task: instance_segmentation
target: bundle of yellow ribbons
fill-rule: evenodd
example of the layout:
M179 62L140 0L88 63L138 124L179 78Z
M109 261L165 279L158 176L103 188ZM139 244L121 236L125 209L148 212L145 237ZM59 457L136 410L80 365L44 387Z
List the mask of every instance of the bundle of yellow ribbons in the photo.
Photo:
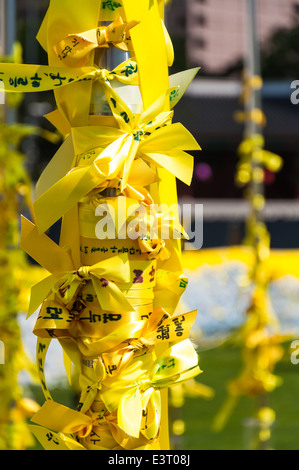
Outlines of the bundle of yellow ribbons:
M46 450L168 449L167 406L167 388L191 379L200 373L197 354L188 336L196 316L196 311L178 315L176 307L188 284L181 264L181 240L176 237L163 240L160 228L169 227L171 233L185 233L178 223L176 177L190 185L194 158L185 151L197 151L201 148L183 125L172 123L173 110L199 69L194 69L170 77L168 68L173 62L173 47L164 23L164 0L88 0L83 4L66 0L52 0L38 35L38 40L48 54L49 66L0 64L0 78L7 92L31 92L53 90L58 108L46 117L65 137L63 144L45 170L37 184L34 211L35 224L22 218L21 247L51 274L32 288L29 315L38 312L34 333L38 336L37 347L38 370L46 402L33 418L32 431ZM67 373L71 380L73 365L79 373L80 395L77 411L53 401L45 379L45 360L50 343L54 338L62 345ZM97 216L98 205L106 207L109 216L115 210L118 229L127 228L126 237L100 238L96 231L97 223L105 220L103 215ZM107 53L115 48L128 55L112 71L101 67ZM62 218L60 244L54 243L45 233L54 223ZM155 230L151 230L152 218L157 222ZM163 203L164 210L152 210ZM124 221L121 206L126 210Z

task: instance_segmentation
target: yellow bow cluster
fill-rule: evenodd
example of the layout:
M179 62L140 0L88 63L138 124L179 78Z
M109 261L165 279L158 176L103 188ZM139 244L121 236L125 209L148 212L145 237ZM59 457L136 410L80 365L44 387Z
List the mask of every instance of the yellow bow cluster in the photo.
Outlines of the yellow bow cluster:
M38 227L43 233L62 216L91 191L107 187L107 180L113 181L120 176L120 191L124 191L127 186L134 162L139 158L143 159L146 163L157 165L164 168L187 184L190 184L193 171L193 157L183 150L200 150L199 145L187 130L179 123L171 124L172 112L163 112L166 101L166 95L162 97L140 116L134 115L110 87L106 94L108 94L112 111L120 127L92 127L74 128L72 132L73 144L77 162L76 166L41 195L34 203L36 218ZM59 200L59 205L52 205L53 198Z
M107 26L100 27L80 34L73 34L69 35L64 39L55 45L54 49L58 57L65 65L70 67L81 66L87 61L86 56L92 52L95 48L109 48L109 45L113 45L119 49L126 51L131 50L132 46L129 34L130 29L131 29L139 23L134 21L127 23L124 22L121 17L119 17Z
M239 147L238 151L240 158L237 169L236 179L238 184L242 186L247 185L250 181L254 181L258 183L263 183L264 179L264 173L263 168L264 168L272 172L276 172L280 171L283 165L283 161L281 157L264 149L265 142L262 135L253 135L242 142ZM261 166L256 169L257 163Z
M138 370L131 366L123 371L123 375L120 379L117 388L113 386L110 377L101 380L101 386L92 384L92 380L98 380L99 374L89 374L89 379L85 378L90 385L81 398L84 402L88 398L93 404L95 395L99 395L109 413L96 413L93 417L81 412L75 412L53 402L49 401L37 412L32 421L53 430L68 434L77 433L80 438L87 438L99 424L99 420L108 419L109 414L113 414L117 409L116 421L115 425L124 431L127 435L137 439L140 438L140 432L148 441L156 438L159 431L161 414L161 406L159 390L182 382L200 373L197 355L189 340L185 340L166 350L153 364L149 374L142 372L142 368ZM86 409L86 404L82 402L82 408ZM134 419L131 418L134 413Z

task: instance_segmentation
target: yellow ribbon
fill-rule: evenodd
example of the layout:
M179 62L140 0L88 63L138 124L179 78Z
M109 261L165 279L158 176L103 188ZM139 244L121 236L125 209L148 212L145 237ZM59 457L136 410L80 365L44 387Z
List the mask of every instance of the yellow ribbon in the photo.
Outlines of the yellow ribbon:
M189 238L183 227L181 225L177 220L173 213L169 212L166 207L161 206L162 212L157 212L154 205L149 207L146 217L145 218L142 210L140 216L134 218L134 224L128 224L127 231L128 238L132 239L136 239L136 226L138 229L138 243L142 253L146 254L149 260L158 259L161 261L165 261L171 256L164 240L175 239L187 239Z
M264 179L264 173L262 168L254 171L253 168L253 164L257 163L272 172L276 172L280 171L283 165L283 159L278 155L264 149L265 141L263 135L257 134L249 137L243 140L238 149L238 152L241 158L238 165L236 178L238 183L241 185L247 184L253 180L261 180L262 183Z
M114 376L120 372L120 370L127 366L133 357L145 354L154 347L157 343L180 341L187 339L196 317L197 311L190 312L172 318L164 309L160 307L154 310L154 311L146 322L139 336L129 340L113 351L105 353L102 356L107 375Z
M44 450L55 450L53 451L62 450L64 451L69 450L86 450L86 448L79 444L76 440L65 435L61 433L57 433L41 426L29 425L29 429L32 433L35 436L42 446Z
M121 192L126 188L135 158L141 158L150 163L166 169L188 185L191 181L193 170L193 157L182 150L200 150L199 146L193 137L181 123L171 124L172 112L163 112L167 95L162 96L158 101L140 116L134 115L111 87L106 90L110 97L109 101L112 110L121 128L94 126L72 128L72 134L75 153L79 160L78 165L74 168L38 198L34 204L38 229L42 232L46 230L93 189L100 188L103 184L107 187L107 180L112 180L121 174ZM57 204L52 203L57 200Z
M159 389L171 386L196 376L201 372L198 366L198 357L190 341L185 340L166 350L154 363L149 373L149 378L145 378L136 382L127 382L123 381L123 385L100 392L100 396L109 412L113 413L117 408L117 426L131 437L139 438L141 433L148 439L152 439L157 436L160 424L161 414ZM89 415L69 409L50 400L45 403L32 419L34 423L39 424L55 431L62 432L68 434L79 433L81 438L86 437L92 432L93 427L99 425L99 419L113 420L113 414L99 417L98 414ZM148 420L145 426L146 416Z
M99 302L104 310L129 312L134 310L120 289L115 283L124 283L128 285L130 282L130 271L127 254L122 254L100 262L90 267L75 267L74 262L70 254L65 250L56 244L45 235L40 236L34 224L33 224L22 216L21 246L28 254L52 274L39 283L32 287L30 303L28 315L30 316L53 291L61 303L66 305L74 300L79 288L83 286L87 281L91 281Z
M150 408L150 414L156 416L149 427L152 439L157 433L159 428L159 424L161 409L156 409L157 391L182 382L198 375L201 371L198 365L198 356L191 343L190 340L186 339L170 347L150 366L146 375L139 377L135 384L129 373L126 380L125 369L117 384L112 380L110 389L108 384L108 380L105 381L105 387L100 395L106 407L111 413L116 410L118 415L118 425L128 434L138 438L141 428L143 411Z
M45 66L41 65L13 64L0 64L0 81L4 86L4 91L9 92L38 92L54 90L79 82L86 81L95 81L100 80L104 84L116 78L121 83L138 85L138 69L135 61L129 59L118 66L112 71L110 71L96 67L77 67L73 69L63 67Z
M130 29L131 29L139 23L135 21L126 24L120 16L114 21L107 26L100 27L78 34L71 34L55 45L54 49L59 59L67 66L72 67L81 66L89 61L88 55L97 48L108 48L112 45L121 50L126 51L132 50L132 46L129 34Z
M265 126L267 121L265 115L261 109L255 108L255 109L248 111L236 111L234 115L235 120L239 123L242 122L251 121L257 124L258 125Z
M154 289L154 306L155 308L161 305L170 313L173 314L176 308L181 297L185 292L189 282L187 276L183 273L179 271L172 272L165 269L157 269L157 283Z
M48 401L43 406L41 410L31 420L40 426L30 426L33 432L46 450L142 450L151 450L155 443L154 439L149 440L141 435L137 440L125 433L117 424L117 418L113 415L106 415L104 411L89 411L85 414L76 411L52 401ZM47 428L42 424L47 422ZM77 442L78 438L82 443Z
M263 86L263 80L261 76L257 75L249 76L245 75L243 81L243 88L241 98L241 102L245 104L247 104L249 101L251 97L253 91L257 90L261 90Z

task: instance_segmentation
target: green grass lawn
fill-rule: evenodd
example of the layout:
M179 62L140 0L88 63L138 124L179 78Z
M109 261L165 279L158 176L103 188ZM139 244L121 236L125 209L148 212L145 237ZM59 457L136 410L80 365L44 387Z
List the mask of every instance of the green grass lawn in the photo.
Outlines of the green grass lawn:
M215 398L208 400L187 398L183 410L183 414L186 425L186 431L182 439L181 447L185 450L245 450L246 443L244 421L248 418L252 417L256 409L256 400L245 397L241 398L230 419L223 431L216 433L211 430L211 424L226 396L226 383L237 376L241 366L239 349L220 348L213 350L205 351L200 353L200 365L204 372L197 380L213 388L215 392ZM287 345L285 359L276 367L276 374L283 378L283 384L274 391L269 397L269 405L276 411L276 422L273 428L271 446L276 450L299 450L299 365L293 365L290 360L290 351Z

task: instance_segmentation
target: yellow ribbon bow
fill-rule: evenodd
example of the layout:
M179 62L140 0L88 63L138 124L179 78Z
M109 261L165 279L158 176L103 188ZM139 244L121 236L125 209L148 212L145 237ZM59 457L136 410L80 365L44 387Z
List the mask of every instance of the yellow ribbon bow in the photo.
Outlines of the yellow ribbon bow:
M22 217L21 246L26 252L42 266L52 274L39 283L32 287L30 303L28 315L33 314L51 292L55 293L60 301L64 304L68 304L76 295L80 286L90 280L93 286L99 302L102 308L109 311L134 311L134 309L128 301L120 289L115 283L122 283L126 284L130 283L130 270L128 260L128 256L121 254L112 258L100 262L91 267L76 267L72 257L66 250L56 244L44 234L40 236L34 224Z
M52 290L58 299L66 305L73 301L76 297L80 287L88 281L92 281L93 286L101 306L103 310L122 311L132 311L132 306L125 299L125 297L114 283L128 283L130 278L128 267L127 258L121 255L109 259L109 261L102 261L92 266L86 266L82 267L77 270L67 272L53 285Z
M140 158L158 167L163 167L187 184L191 182L193 170L193 157L182 150L200 150L199 146L193 137L181 123L170 124L174 112L164 112L165 105L168 94L164 95L140 116L134 115L111 87L107 87L105 91L111 108L120 128L100 126L93 126L73 128L72 133L75 154L78 160L78 164L37 199L34 204L38 229L43 233L62 216L91 191L107 184L107 180L111 180L121 175L121 185L119 189L123 192L127 185L132 166L136 158ZM52 204L55 199L58 204Z
M78 34L71 34L55 45L54 49L58 57L65 65L70 67L83 66L89 59L89 54L97 48L108 48L112 45L121 50L126 51L132 50L132 46L129 34L130 30L140 22L134 21L127 23L123 22L122 18L118 17L115 21L106 26L100 27Z
M170 347L160 356L151 365L147 364L148 372L134 381L131 375L124 370L117 386L112 378L110 386L107 379L102 393L100 393L101 398L109 412L111 413L117 410L118 426L128 434L134 437L138 437L142 428L143 417L149 415L152 419L143 432L147 433L148 438L152 438L156 437L159 427L161 412L158 404L159 396L159 390L182 382L196 376L201 373L198 363L198 357L196 352L189 339L186 339Z
M191 328L195 321L197 312L196 310L185 314L176 316L172 318L162 307L155 309L155 310L146 322L139 336L127 341L120 345L113 351L102 354L102 359L108 376L114 376L120 372L120 370L127 366L133 357L147 353L150 350L158 343L180 341L188 338Z

